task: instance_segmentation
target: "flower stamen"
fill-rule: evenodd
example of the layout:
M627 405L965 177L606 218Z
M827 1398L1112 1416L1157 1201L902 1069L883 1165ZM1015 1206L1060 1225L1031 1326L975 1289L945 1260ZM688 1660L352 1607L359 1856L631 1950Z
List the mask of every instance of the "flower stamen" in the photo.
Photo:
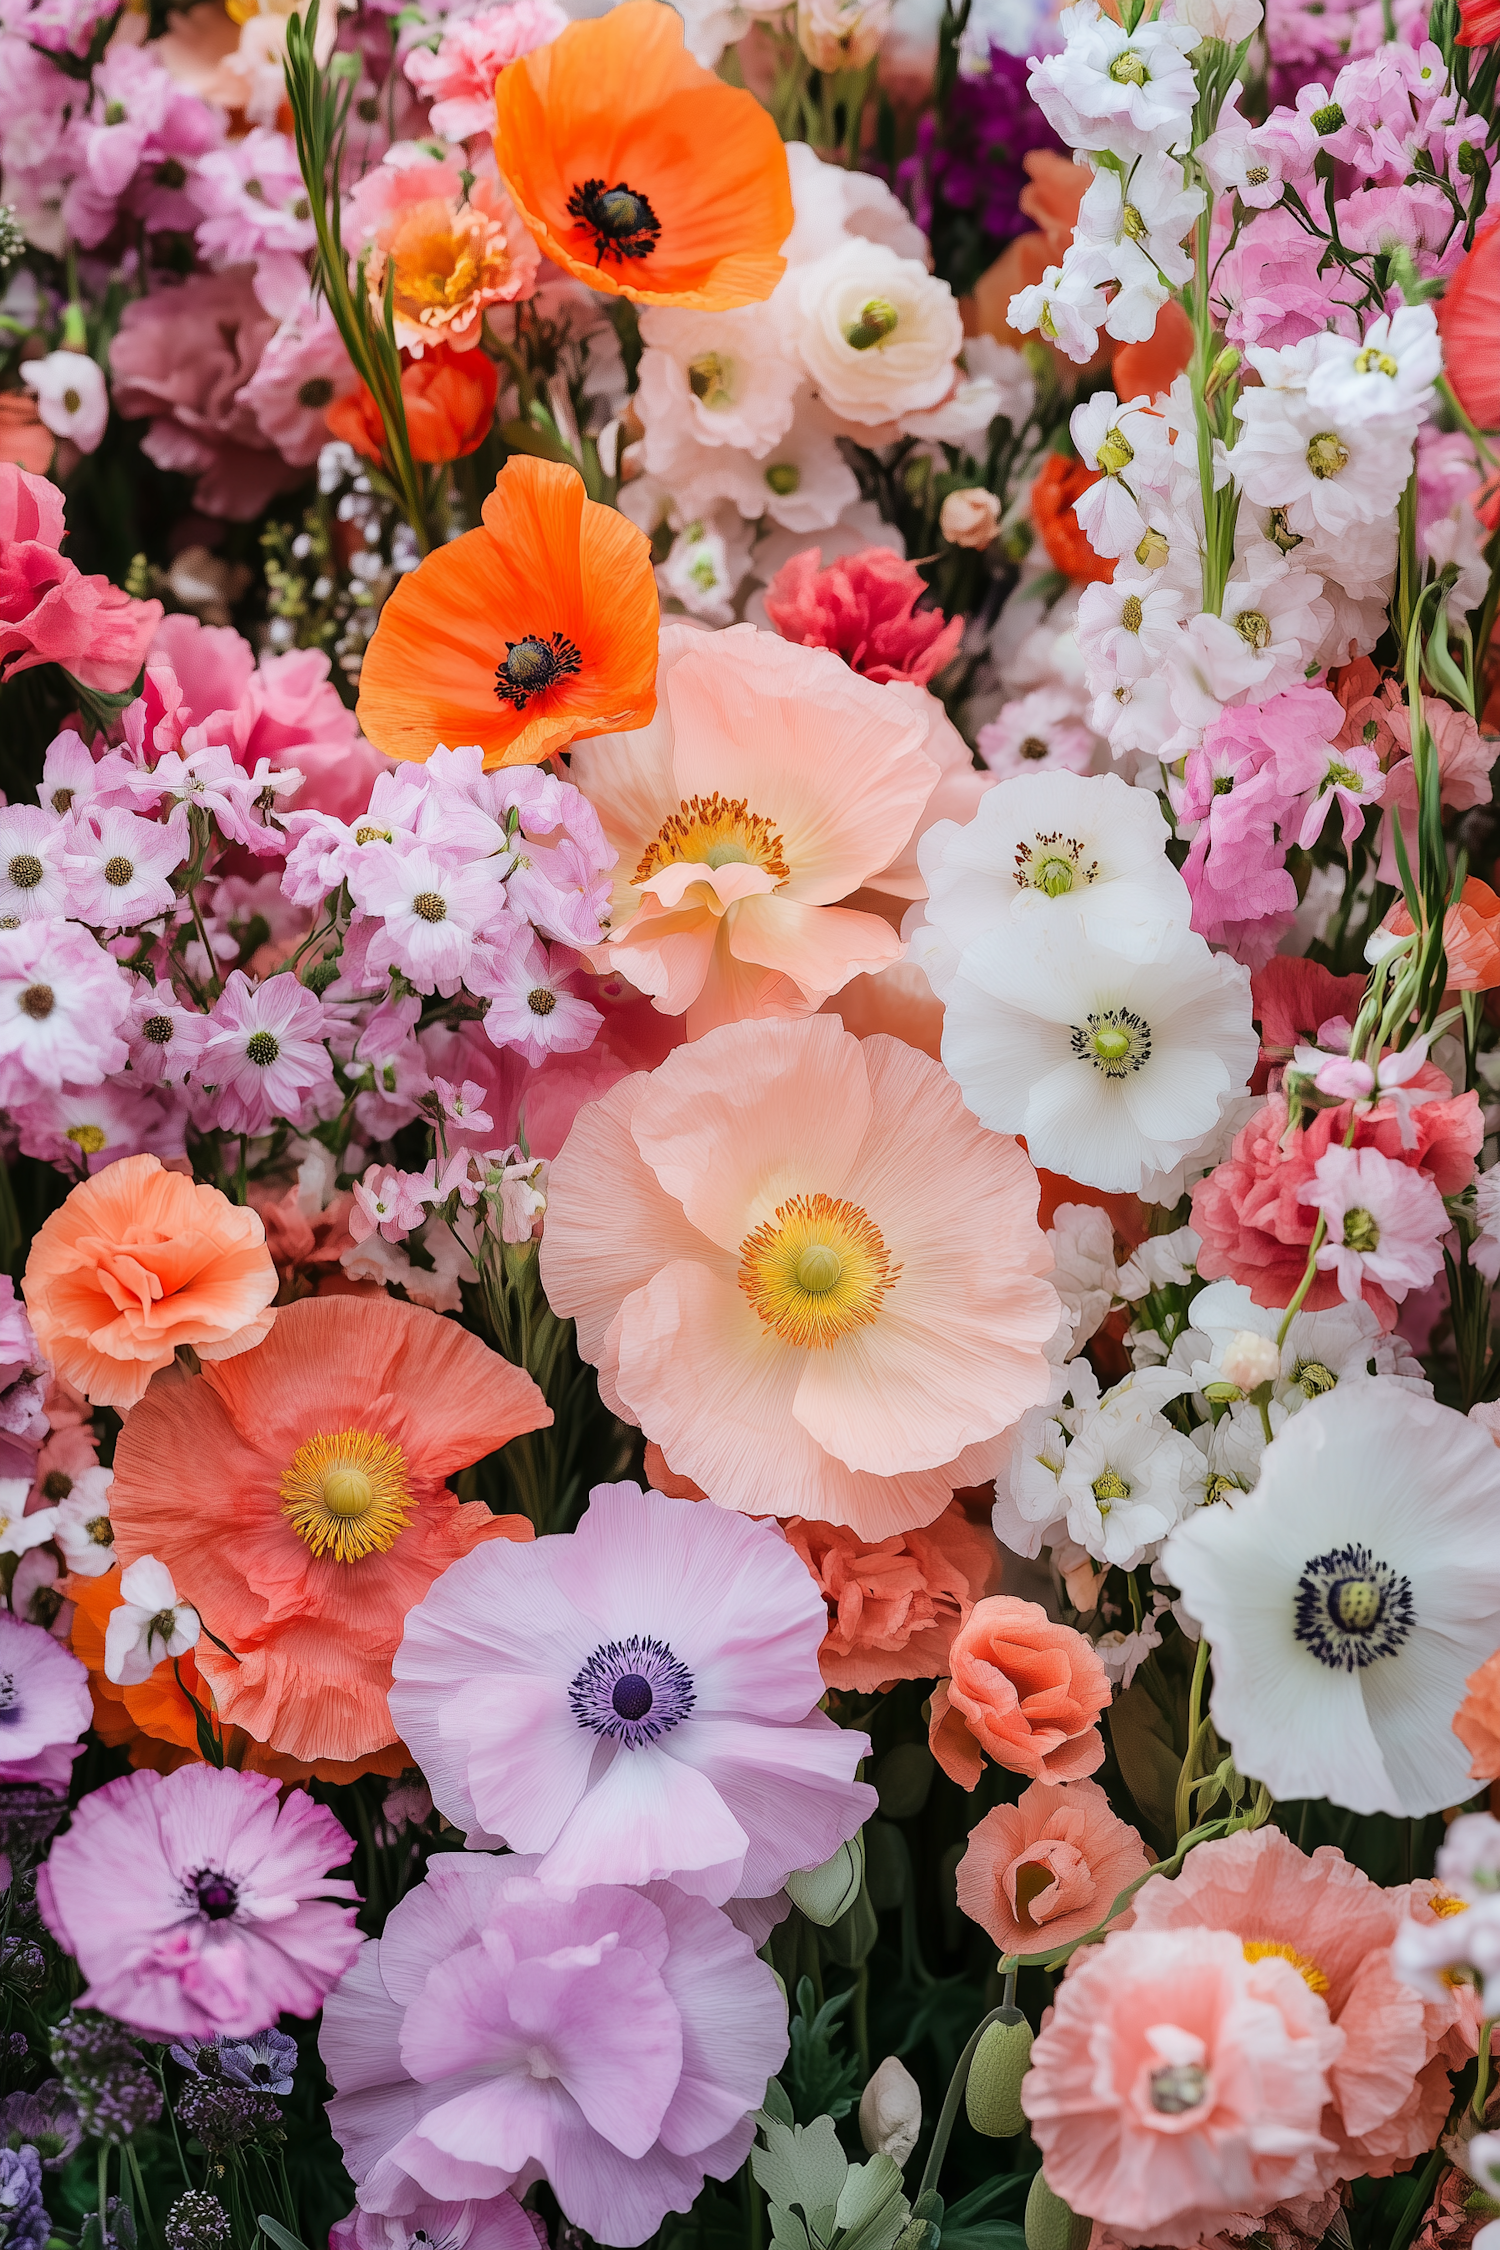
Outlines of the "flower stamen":
M372 1551L387 1552L410 1521L412 1505L403 1450L393 1441L376 1433L349 1428L335 1433L319 1433L299 1446L281 1481L282 1513L316 1556L331 1555L340 1562L353 1563Z
M742 1245L738 1281L761 1320L784 1340L804 1348L829 1348L854 1328L874 1322L883 1298L902 1270L890 1263L881 1234L867 1214L856 1205L820 1194L795 1197L778 1207L773 1218L749 1234Z

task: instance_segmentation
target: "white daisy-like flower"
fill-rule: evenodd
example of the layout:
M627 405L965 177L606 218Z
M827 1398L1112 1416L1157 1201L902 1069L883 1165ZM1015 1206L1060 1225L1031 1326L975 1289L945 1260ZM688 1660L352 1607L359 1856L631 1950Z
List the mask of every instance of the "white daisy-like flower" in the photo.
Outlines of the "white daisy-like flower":
M1172 483L1173 457L1165 422L1144 397L1122 404L1110 391L1096 393L1070 416L1070 435L1084 466L1098 470L1100 479L1075 501L1076 518L1097 555L1118 557L1134 551L1150 528L1148 513L1152 499L1166 496Z
M1333 606L1324 598L1322 578L1282 557L1272 542L1258 539L1228 577L1221 613L1265 668L1255 684L1255 698L1262 701L1305 679L1309 667L1333 623Z
M1318 406L1306 392L1264 385L1244 391L1234 409L1243 429L1226 458L1229 470L1251 503L1284 509L1287 526L1299 534L1320 530L1338 539L1358 525L1375 523L1392 516L1411 472L1416 418L1393 415L1374 422L1339 405Z
M1053 128L1070 148L1130 153L1175 146L1189 137L1197 88L1188 56L1200 44L1200 34L1190 26L1158 18L1129 30L1102 12L1094 0L1079 0L1058 19L1066 40L1063 52L1043 58L1031 71L1027 88Z
M1393 1384L1342 1387L1293 1418L1263 1454L1257 1488L1231 1505L1200 1509L1171 1534L1161 1563L1212 1646L1214 1723L1243 1773L1263 1781L1277 1799L1325 1798L1356 1813L1419 1817L1462 1801L1470 1791L1469 1752L1450 1731L1468 1676L1500 1645L1500 1450L1463 1415Z
M1347 1383L1350 1387L1377 1377L1398 1382L1416 1395L1431 1397L1431 1385L1403 1339L1385 1333L1376 1314L1363 1301L1295 1314L1283 1342L1277 1344L1285 1310L1259 1306L1243 1284L1224 1278L1201 1290L1191 1303L1190 1324L1173 1347L1170 1363L1190 1375L1194 1389L1217 1401L1245 1394L1236 1357L1249 1369L1253 1355L1243 1348L1247 1339L1269 1348L1272 1363L1260 1378L1271 1382L1273 1424Z
M1176 639L1186 604L1184 592L1158 578L1117 573L1112 583L1092 582L1083 588L1078 603L1077 634L1086 662L1088 688L1095 697L1110 694L1118 687L1147 679L1157 671Z
M1130 1570L1174 1528L1189 1504L1199 1458L1194 1448L1160 1413L1143 1411L1138 1396L1125 1388L1111 1393L1096 1411L1084 1418L1068 1449L1058 1480L1058 1496L1066 1510L1068 1535L1098 1561Z
M734 446L760 457L786 433L792 419L794 397L803 379L800 367L783 352L776 325L766 322L757 307L708 312L675 307L651 307L642 312L640 324L643 342L635 406L645 430L645 464L654 473L666 476L654 433L689 433L705 446Z
M1192 261L1181 245L1204 205L1204 190L1185 186L1182 163L1159 152L1147 152L1131 167L1128 182L1116 171L1101 168L1083 197L1074 238L1078 244L1098 250L1108 261L1120 288L1110 305L1104 326L1109 335L1124 341L1146 341L1153 333L1158 312L1170 294L1169 284L1185 282L1192 275Z
M1308 405L1337 415L1380 424L1421 419L1431 407L1443 362L1435 310L1432 305L1400 306L1395 313L1380 316L1357 342L1332 334L1320 336L1316 364L1307 384Z
M971 1110L992 1130L1023 1134L1034 1162L1078 1182L1116 1192L1139 1192L1217 1128L1224 1099L1243 1093L1259 1052L1251 1018L1249 972L1183 925L1153 961L1139 961L1103 949L1079 918L1030 916L998 925L968 946L947 994L941 1055Z

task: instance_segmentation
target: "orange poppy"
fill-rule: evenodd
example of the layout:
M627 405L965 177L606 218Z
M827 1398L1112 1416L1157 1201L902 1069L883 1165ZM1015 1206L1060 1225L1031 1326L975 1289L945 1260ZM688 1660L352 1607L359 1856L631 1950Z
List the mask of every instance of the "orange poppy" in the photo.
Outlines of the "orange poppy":
M498 370L482 349L457 350L445 343L429 346L420 360L408 360L401 370L401 388L411 454L417 462L445 465L478 449L492 428L498 391ZM366 384L359 382L354 391L330 403L325 413L330 433L370 459L379 459L386 439L379 410Z
M1089 469L1076 457L1053 452L1048 457L1033 484L1030 503L1033 522L1055 567L1077 583L1112 581L1115 561L1097 555L1080 527L1075 510L1076 500L1097 480L1098 472Z
M1186 313L1177 299L1169 299L1159 310L1152 337L1141 342L1122 345L1115 350L1112 362L1112 386L1121 401L1143 396L1154 399L1169 389L1175 378L1190 366L1194 345L1193 332Z
M1500 224L1493 224L1476 241L1453 273L1437 311L1447 376L1463 408L1481 429L1500 428Z
M511 63L496 83L496 154L506 187L540 247L555 263L595 289L651 304L721 309L767 298L786 269L780 251L795 217L784 148L770 114L746 91L730 88L685 52L682 17L659 0L625 0L600 19L575 21L558 38Z
M540 762L575 739L642 727L654 717L659 608L648 539L623 514L588 500L579 474L563 465L520 454L508 461L482 511L481 527L436 550L403 579L386 603L364 659L358 715L367 738L389 756L424 763L438 744L483 746L485 768Z
M1460 899L1445 915L1444 934L1448 990L1487 991L1500 987L1500 896L1479 878L1468 877ZM1399 900L1386 917L1384 927L1399 936L1410 936L1414 926L1403 902Z
M1486 46L1500 38L1500 0L1460 0L1460 27L1456 44L1466 47Z

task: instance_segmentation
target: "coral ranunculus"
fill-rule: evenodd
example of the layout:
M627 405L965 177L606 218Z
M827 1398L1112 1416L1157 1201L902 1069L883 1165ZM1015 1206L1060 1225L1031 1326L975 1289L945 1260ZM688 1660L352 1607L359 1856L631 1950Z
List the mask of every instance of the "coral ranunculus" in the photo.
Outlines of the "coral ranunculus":
M446 343L434 343L402 368L401 391L412 458L426 464L445 464L476 451L491 430L498 393L498 369L482 350L458 349ZM330 403L325 416L331 433L368 458L379 459L385 443L384 426L373 395L361 381L354 390Z
M930 1678L947 1670L952 1637L999 1575L999 1551L992 1532L968 1518L957 1500L932 1524L875 1542L862 1541L840 1526L791 1518L782 1525L787 1541L801 1556L825 1597L829 1623L818 1657L827 1686L863 1694L878 1691L902 1679Z
M1106 1756L1097 1721L1111 1699L1111 1682L1091 1642L1074 1628L1050 1619L1040 1605L1004 1595L980 1601L954 1639L950 1652L951 1678L939 1684L932 1698L930 1740L934 1755L948 1776L972 1791L982 1772L982 1751L1005 1769L1050 1782L1077 1781L1094 1771Z
M1016 1803L996 1806L972 1829L956 1874L958 1907L990 1936L1002 1955L1034 1954L1075 1943L1104 1920L1118 1895L1148 1870L1148 1856L1137 1831L1114 1814L1105 1791L1088 1779L1063 1783L1032 1782Z
M141 1399L154 1373L171 1365L178 1346L189 1346L204 1360L226 1359L259 1344L272 1326L278 1278L257 1213L231 1203L219 1190L165 1169L151 1154L123 1158L79 1184L36 1233L22 1288L38 1342L58 1372L96 1405L124 1411Z
M485 1538L530 1538L525 1518L493 1516L481 1502L460 1503L443 1479L553 1418L532 1379L451 1322L391 1298L310 1298L282 1309L269 1339L252 1354L156 1385L127 1420L116 1450L111 1516L122 1566L148 1553L163 1562L208 1627L194 1654L224 1719L285 1756L306 1761L362 1759L397 1739L388 1708L391 1666L407 1614L447 1565Z
M603 18L572 23L557 39L510 64L496 83L496 153L504 183L545 255L590 287L648 304L720 309L766 299L786 269L780 253L794 220L787 159L773 119L751 93L728 86L684 51L682 19L656 0L626 0Z
M856 1041L833 1016L729 1024L677 1050L654 1072L625 1079L582 1112L552 1170L540 1269L553 1310L577 1318L580 1351L598 1366L604 1400L658 1443L674 1468L722 1507L845 1523L870 1541L934 1521L957 1490L994 1475L1004 1435L1049 1385L1042 1344L1057 1328L1058 1298L1043 1277L1051 1258L1036 1222L1036 1175L1013 1139L981 1130L938 1065L887 1036Z
M820 567L821 550L815 547L795 555L773 576L764 594L766 612L778 632L789 641L836 651L854 671L875 682L907 681L924 686L956 655L964 630L961 616L945 621L940 610L915 607L928 589L916 566L878 545Z
M659 607L647 538L619 512L588 500L581 476L562 465L519 454L509 459L483 509L483 526L436 550L400 581L384 608L364 661L358 715L368 738L389 756L423 763L439 744L482 746L486 768L538 763L575 739L644 726L655 713Z

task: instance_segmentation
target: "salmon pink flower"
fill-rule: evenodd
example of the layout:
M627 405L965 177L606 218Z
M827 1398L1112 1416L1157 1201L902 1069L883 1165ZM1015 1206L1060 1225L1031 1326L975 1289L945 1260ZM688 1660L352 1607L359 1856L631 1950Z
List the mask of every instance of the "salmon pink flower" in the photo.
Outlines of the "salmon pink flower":
M902 680L924 685L955 656L964 628L960 616L945 621L940 610L915 608L927 587L916 567L884 547L875 546L820 568L821 550L815 547L795 555L777 572L765 591L766 612L780 635L796 644L829 649L842 656L853 671L879 683Z
M986 1931L1002 1955L1034 1954L1074 1943L1105 1919L1118 1894L1148 1870L1147 1853L1137 1832L1114 1814L1104 1791L1093 1781L1081 1779L1066 1783L1032 1782L1016 1803L996 1806L973 1829L956 1873L959 1909Z
M446 17L435 52L425 44L413 47L404 58L404 76L431 105L430 120L433 131L456 143L492 129L495 114L494 89L499 72L518 57L554 40L566 27L568 18L554 0L508 0L508 4L483 8L469 18Z
M458 162L393 162L388 159L364 175L349 200L351 231L371 245L364 271L374 317L383 319L389 272L396 343L419 358L426 347L442 341L461 351L478 346L486 307L532 294L540 256L505 190L495 180L473 179L467 188Z
M992 1532L967 1517L957 1500L931 1525L867 1543L843 1527L823 1522L791 1519L782 1524L787 1541L802 1557L822 1593L829 1621L819 1658L825 1684L867 1695L902 1679L928 1679L948 1671L951 1640L999 1574L999 1553Z
M283 1308L267 1341L254 1351L154 1387L128 1418L116 1451L111 1516L122 1566L148 1553L163 1563L208 1628L195 1657L225 1719L287 1757L308 1761L359 1759L395 1741L386 1697L404 1618L446 1566L483 1539L530 1537L524 1518L495 1518L481 1502L460 1503L443 1479L552 1417L532 1380L456 1325L392 1298L308 1298Z
M1091 1642L1076 1629L1048 1618L1040 1605L1005 1595L980 1601L954 1639L950 1652L951 1677L940 1683L932 1697L930 1742L934 1754L949 1776L971 1791L982 1775L982 1751L1004 1768L1054 1783L1081 1779L1102 1764L1105 1750L1096 1722L1112 1698L1109 1677Z
M860 1043L833 1016L730 1025L678 1049L654 1072L624 1079L581 1113L552 1169L540 1268L552 1308L577 1319L580 1350L599 1367L602 1394L613 1410L644 1427L676 1469L722 1506L844 1523L869 1541L933 1521L957 1489L994 1474L997 1439L1045 1395L1050 1375L1041 1347L1058 1325L1058 1299L1042 1275L1051 1260L1035 1218L1036 1176L1013 1140L981 1131L936 1063L884 1035Z

